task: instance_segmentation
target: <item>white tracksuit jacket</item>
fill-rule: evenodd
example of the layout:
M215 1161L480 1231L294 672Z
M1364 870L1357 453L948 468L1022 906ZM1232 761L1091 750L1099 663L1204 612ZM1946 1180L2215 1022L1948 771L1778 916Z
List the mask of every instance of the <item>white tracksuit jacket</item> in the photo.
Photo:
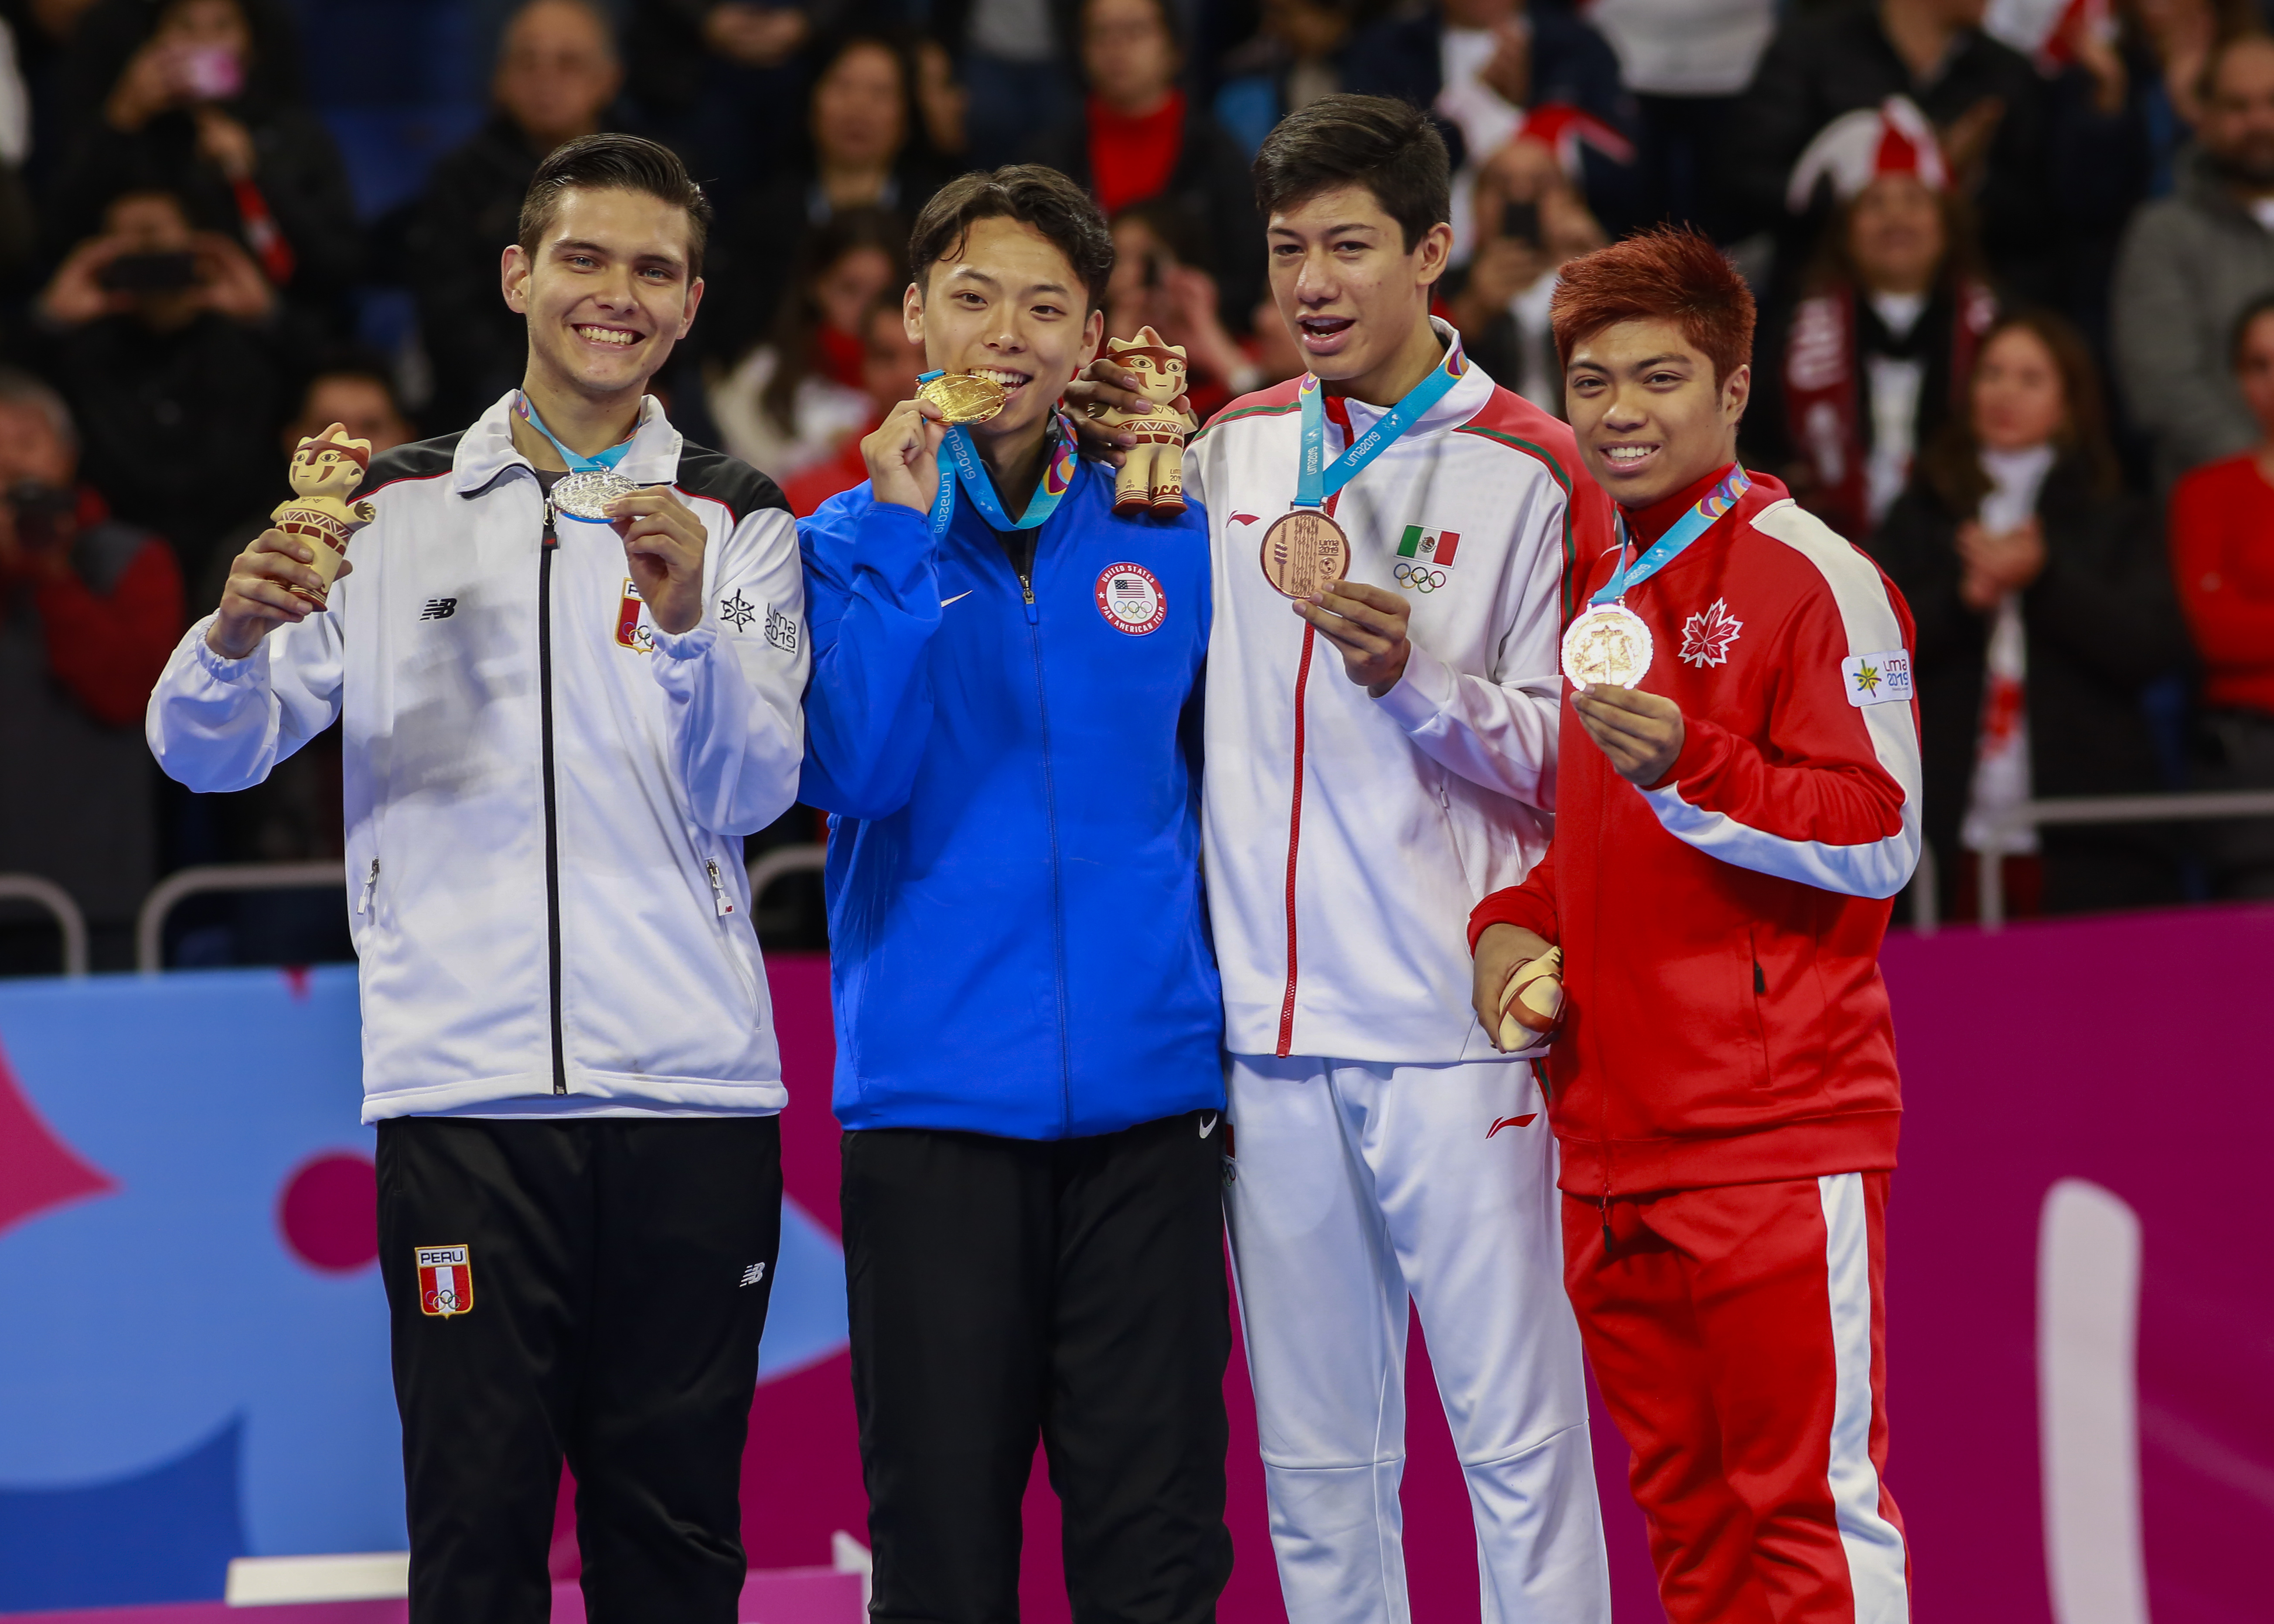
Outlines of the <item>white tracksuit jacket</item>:
M1329 510L1352 542L1351 578L1405 593L1412 651L1402 680L1379 701L1348 679L1334 644L1311 633L1261 571L1263 531L1291 506L1301 442L1296 380L1233 402L1196 438L1186 457L1186 492L1210 514L1216 615L1208 672L1204 830L1209 892L1226 1005L1226 1046L1233 1054L1315 1056L1397 1064L1450 1064L1496 1055L1472 1014L1465 921L1477 900L1525 876L1547 846L1560 703L1560 595L1577 523L1608 527L1608 507L1577 464L1568 427L1502 388L1472 365L1419 424L1338 493ZM1349 426L1329 420L1329 459L1384 413L1348 401ZM1397 553L1408 526L1423 530L1412 559Z
M704 620L677 636L655 631L629 583L621 540L610 527L563 519L551 547L538 481L510 440L508 395L465 432L383 454L362 485L378 516L351 543L354 574L334 586L325 612L273 633L245 660L215 655L201 620L185 635L151 697L146 733L164 770L195 792L252 786L336 718L344 717L346 853L363 1001L365 1122L403 1115L740 1114L777 1111L786 1102L764 976L750 922L740 838L769 823L794 801L803 748L801 703L807 675L801 566L793 520L774 485L735 460L686 444L651 397L620 470L640 485L672 484L708 528Z

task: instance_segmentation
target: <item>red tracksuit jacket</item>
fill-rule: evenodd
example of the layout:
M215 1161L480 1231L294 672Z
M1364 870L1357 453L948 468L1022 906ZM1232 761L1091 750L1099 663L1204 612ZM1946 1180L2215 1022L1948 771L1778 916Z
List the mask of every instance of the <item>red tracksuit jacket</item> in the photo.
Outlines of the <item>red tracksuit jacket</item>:
M1776 480L1755 475L1751 490L1686 551L1626 595L1654 637L1654 661L1638 686L1681 704L1686 741L1668 778L1645 792L1619 778L1566 703L1560 727L1555 838L1525 883L1487 897L1472 914L1471 939L1496 921L1529 928L1563 949L1568 1019L1547 1062L1551 1119L1562 1147L1561 1188L1590 1198L1893 1168L1901 1109L1889 1007L1876 959L1895 895L1910 877L1920 846L1918 734L1908 662L1913 624L1906 604L1870 560L1792 501ZM1615 547L1585 568L1581 604L1615 572ZM1717 481L1720 471L1667 505L1685 508Z

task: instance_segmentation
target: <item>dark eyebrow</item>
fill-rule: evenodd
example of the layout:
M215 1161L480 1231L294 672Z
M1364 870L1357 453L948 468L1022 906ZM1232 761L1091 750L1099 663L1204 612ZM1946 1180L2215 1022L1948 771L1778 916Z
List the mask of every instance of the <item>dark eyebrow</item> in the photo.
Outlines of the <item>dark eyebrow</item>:
M605 258L615 257L616 251L605 244L586 239L556 239L552 245L553 251L558 252L581 252L592 253ZM684 268L684 261L677 256L667 253L641 251L628 256L636 263L659 264L667 266L676 270Z

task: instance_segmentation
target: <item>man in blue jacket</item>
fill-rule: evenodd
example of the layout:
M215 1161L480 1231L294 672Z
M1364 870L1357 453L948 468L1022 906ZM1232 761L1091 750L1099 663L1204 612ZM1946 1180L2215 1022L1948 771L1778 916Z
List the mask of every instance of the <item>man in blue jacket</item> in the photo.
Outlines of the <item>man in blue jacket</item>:
M1058 397L1098 346L1114 247L1088 195L1055 169L1028 165L963 176L935 196L915 225L904 319L933 368L990 376L1007 394L991 421L952 428L930 401L904 402L862 446L871 478L802 524L813 662L802 798L832 813L828 876L853 1374L870 1513L875 1620L987 1624L1016 1617L1021 1503L1038 1435L1064 1511L1065 1573L1075 1616L1192 1624L1211 1619L1232 1560L1224 1515L1228 1308L1221 1238L1221 1004L1199 878L1198 718L1209 619L1208 525L1198 508L1171 520L1114 516L1112 470L1080 461Z

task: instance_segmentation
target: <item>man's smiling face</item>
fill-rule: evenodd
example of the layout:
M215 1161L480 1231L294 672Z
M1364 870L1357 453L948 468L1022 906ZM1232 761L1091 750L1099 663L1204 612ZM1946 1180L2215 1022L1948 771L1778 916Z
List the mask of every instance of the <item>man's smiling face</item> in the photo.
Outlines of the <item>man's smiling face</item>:
M1713 361L1688 342L1676 322L1632 320L1602 327L1575 342L1566 370L1566 398L1571 425L1589 472L1623 507L1638 511L1677 492L1734 458L1736 431L1749 395L1750 367L1740 365L1717 383Z
M1064 252L1033 226L1005 216L979 220L910 286L903 310L908 338L923 345L929 369L975 372L991 378L1006 390L1006 405L993 419L969 428L975 440L1015 443L1046 423L1065 387L1094 355L1103 335L1103 314L1090 310L1091 296Z
M549 374L552 384L600 399L640 387L657 372L693 322L704 284L689 274L689 220L685 209L641 192L572 189L560 194L551 222L532 256L516 244L504 252L503 282L507 304L527 316L532 367Z

